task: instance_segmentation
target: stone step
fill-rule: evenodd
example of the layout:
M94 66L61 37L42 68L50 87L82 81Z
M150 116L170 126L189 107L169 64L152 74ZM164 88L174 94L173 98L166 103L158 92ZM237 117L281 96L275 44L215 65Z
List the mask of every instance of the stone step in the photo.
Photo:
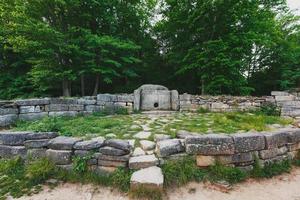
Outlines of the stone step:
M156 155L147 155L143 156L131 157L129 160L129 168L132 169L138 169L147 168L153 166L155 166L159 164L159 160L154 156Z
M150 190L156 189L161 190L163 189L164 179L164 177L161 168L160 168L156 166L152 166L135 172L132 174L130 183L131 189L132 190L138 189L140 187L144 189L152 189Z

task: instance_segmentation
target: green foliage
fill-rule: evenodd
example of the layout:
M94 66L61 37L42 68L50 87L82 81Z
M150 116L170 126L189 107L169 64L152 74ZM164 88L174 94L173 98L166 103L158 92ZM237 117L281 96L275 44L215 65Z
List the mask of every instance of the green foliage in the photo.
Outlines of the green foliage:
M198 113L205 114L203 113L208 113L211 111L207 108L202 108L202 107L198 109L197 112Z
M92 154L84 156L83 157L81 156L77 156L73 157L72 162L73 160L72 167L74 171L75 172L79 173L83 173L88 171L88 161L92 158Z
M153 189L145 188L140 186L132 190L130 190L129 196L134 199L138 199L153 200L162 200L163 198L163 191L157 189Z
M291 161L287 160L285 160L281 162L269 163L267 164L263 167L260 165L258 160L256 159L252 173L251 171L251 176L257 178L271 178L271 177L279 175L283 173L289 173L291 169L292 165L291 166Z
M280 116L280 108L279 108L274 104L265 104L261 106L259 112L259 113L269 116Z
M210 167L209 172L209 179L213 181L225 180L227 182L232 184L244 181L247 177L247 173L244 172L237 168L228 167L224 167L223 165L217 163L216 165Z
M113 186L118 188L122 191L126 192L129 191L130 187L130 179L133 172L133 171L123 168L118 168L111 176L111 182Z

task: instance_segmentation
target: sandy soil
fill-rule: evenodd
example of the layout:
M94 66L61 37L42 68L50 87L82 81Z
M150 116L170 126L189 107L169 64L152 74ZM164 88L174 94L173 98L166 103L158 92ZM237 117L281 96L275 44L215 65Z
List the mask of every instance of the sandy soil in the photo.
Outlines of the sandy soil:
M209 184L195 183L191 183L184 187L172 189L167 192L167 196L171 200L244 200L300 200L300 169L294 169L291 174L287 174L271 179L258 181L254 180L249 180L244 183L234 186L233 189L227 192L222 192L219 188ZM69 184L63 184L53 190L49 190L46 186L43 192L31 197L22 197L21 200L103 200L126 200L129 198L124 194L114 191L109 188L97 187L89 185Z

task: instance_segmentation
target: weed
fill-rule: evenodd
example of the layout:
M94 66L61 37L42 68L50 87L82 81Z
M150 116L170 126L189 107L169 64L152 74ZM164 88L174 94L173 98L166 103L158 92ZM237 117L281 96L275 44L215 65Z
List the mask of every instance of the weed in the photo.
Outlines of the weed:
M279 108L278 108L276 104L270 103L262 105L258 111L254 111L268 116L280 116L280 112L281 113Z
M126 192L129 191L130 187L130 179L133 172L130 170L123 168L118 168L111 176L111 182L113 186L117 187L122 191Z
M257 159L255 162L253 171L251 172L251 176L255 178L271 178L271 177L279 175L283 173L287 173L290 172L292 165L291 161L287 160L285 160L281 162L276 162L267 164L263 167L262 168Z
M205 113L209 113L211 111L207 108L204 108L202 107L198 109L197 112L197 113L201 113L201 114Z
M215 165L210 167L208 171L209 175L210 176L208 176L211 181L215 181L224 180L231 184L232 184L244 181L247 177L247 174L239 169L237 168L231 167L227 167L218 163Z
M156 200L162 200L163 198L163 192L162 190L153 188L154 189L146 188L140 186L134 189L130 190L129 196L134 199L139 199Z

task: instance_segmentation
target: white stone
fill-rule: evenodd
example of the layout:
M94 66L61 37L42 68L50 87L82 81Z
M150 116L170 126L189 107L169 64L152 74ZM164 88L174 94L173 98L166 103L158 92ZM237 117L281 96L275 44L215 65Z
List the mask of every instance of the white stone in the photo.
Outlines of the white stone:
M135 145L135 140L133 139L129 139L131 140L128 140L130 147L133 149Z
M138 147L136 148L135 149L132 154L132 157L141 156L147 155L146 154L144 150L141 149L143 148Z
M151 132L142 131L140 132L139 132L133 136L134 138L141 139L146 139L150 137L151 136Z
M159 164L159 160L153 155L144 155L146 156L131 157L129 160L129 168L132 169L138 169L145 168L158 165Z
M133 189L140 186L144 188L144 187L153 189L154 188L152 187L161 189L163 188L164 178L162 171L159 167L154 166L144 169L142 169L133 173L131 179L131 189Z
M117 136L115 134L111 133L109 134L108 135L107 133L106 138L116 138Z
M157 145L153 142L148 140L141 140L140 143L142 149L146 151L152 150L155 149L155 145Z
M154 141L158 142L159 141L170 139L171 139L171 136L163 134L155 134L154 137ZM177 130L175 129L174 129L175 131Z

